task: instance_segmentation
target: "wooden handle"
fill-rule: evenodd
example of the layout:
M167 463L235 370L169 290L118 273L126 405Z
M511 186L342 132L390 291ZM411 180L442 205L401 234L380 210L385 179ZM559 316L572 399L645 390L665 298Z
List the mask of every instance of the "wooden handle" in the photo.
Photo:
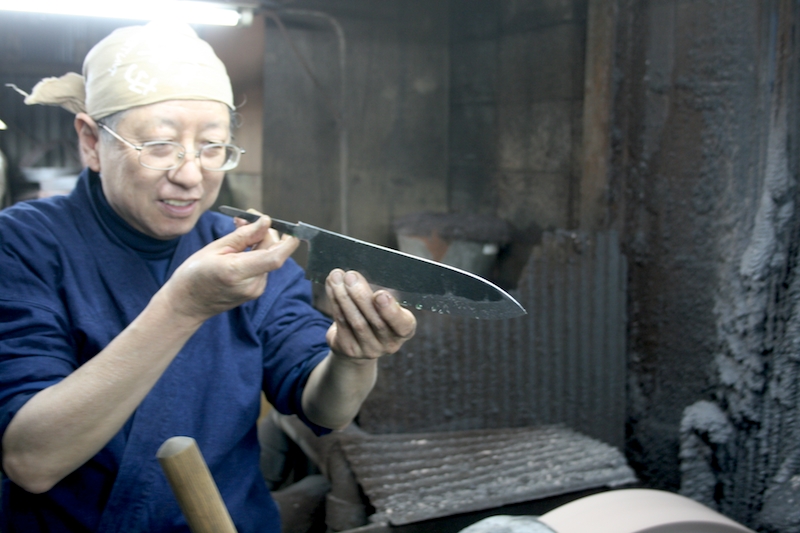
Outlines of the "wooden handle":
M191 437L177 436L166 440L159 449L156 456L169 482L191 530L194 533L236 533L236 529L203 457L195 440Z

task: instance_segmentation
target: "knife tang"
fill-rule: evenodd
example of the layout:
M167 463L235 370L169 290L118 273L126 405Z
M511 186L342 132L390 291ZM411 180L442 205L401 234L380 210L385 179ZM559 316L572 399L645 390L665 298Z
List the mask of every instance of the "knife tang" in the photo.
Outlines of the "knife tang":
M229 216L240 218L250 223L253 223L263 216L256 213L252 213L233 207L223 205L219 207L220 212ZM281 233L283 233L301 238L301 236L296 234L298 225L293 223L277 219L271 218L272 223L271 227Z

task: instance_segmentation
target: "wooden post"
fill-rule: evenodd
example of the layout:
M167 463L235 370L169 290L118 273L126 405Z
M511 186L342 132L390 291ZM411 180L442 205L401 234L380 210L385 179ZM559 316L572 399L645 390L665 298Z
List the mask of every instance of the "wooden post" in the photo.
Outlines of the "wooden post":
M609 217L609 206L608 197L610 174L611 130L614 53L616 34L617 0L589 0L588 6L584 93L582 174L580 184L580 195L578 220L580 229L591 232L608 229Z

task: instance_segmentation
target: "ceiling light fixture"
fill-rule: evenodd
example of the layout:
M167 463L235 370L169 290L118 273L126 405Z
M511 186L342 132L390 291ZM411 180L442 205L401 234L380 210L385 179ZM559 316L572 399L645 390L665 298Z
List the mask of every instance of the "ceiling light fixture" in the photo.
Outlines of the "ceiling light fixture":
M235 6L202 1L182 0L139 0L135 2L116 0L0 0L0 11L8 11L123 19L144 21L158 19L165 19L185 22L191 24L234 26L247 23L252 17L252 10L245 8L241 11Z

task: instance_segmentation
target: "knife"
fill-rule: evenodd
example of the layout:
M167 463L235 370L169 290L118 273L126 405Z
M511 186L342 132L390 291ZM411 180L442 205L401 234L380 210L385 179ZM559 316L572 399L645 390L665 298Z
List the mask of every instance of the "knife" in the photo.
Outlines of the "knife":
M510 295L500 287L472 273L447 265L339 234L301 222L292 223L272 218L272 228L279 232L293 236L308 243L309 249L306 277L314 282L324 283L330 271L336 268L346 271L353 270L360 272L370 283L392 290L401 305L419 310L482 319L506 319L526 314L525 309ZM220 206L219 211L226 215L240 218L251 223L256 221L262 216L228 206Z

